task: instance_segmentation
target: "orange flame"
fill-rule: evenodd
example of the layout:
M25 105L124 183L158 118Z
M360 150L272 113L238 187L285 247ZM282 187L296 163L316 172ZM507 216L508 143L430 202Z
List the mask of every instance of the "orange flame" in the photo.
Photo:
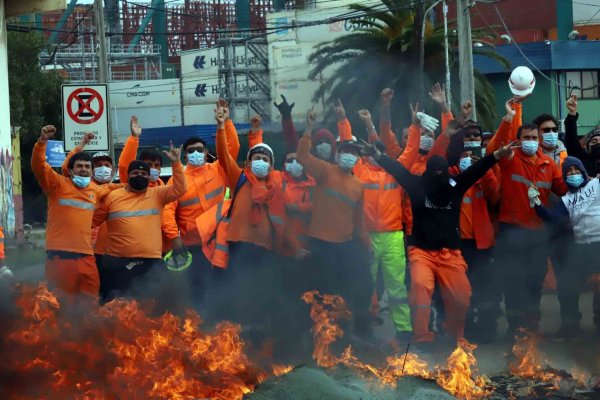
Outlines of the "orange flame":
M349 319L351 316L342 297L337 295L320 295L318 291L308 291L303 294L301 298L303 301L311 305L310 316L314 323L313 329L314 343L313 358L319 366L327 368L333 367L337 363L336 359L331 353L329 346L339 338L343 337L344 332L337 322L340 318Z
M191 310L183 319L169 313L153 319L145 308L136 301L116 300L102 307L79 309L62 308L58 298L44 286L33 287L22 287L16 303L23 315L4 337L3 351L0 357L0 370L18 378L10 387L10 398L29 399L46 398L49 392L56 398L83 399L183 399L206 398L227 400L240 399L268 376L263 370L251 362L246 355L240 333L240 326L229 322L221 322L211 333L200 331L201 318ZM288 373L287 367L276 367L276 373Z
M439 372L436 383L458 398L469 400L485 397L491 393L487 388L487 379L484 377L473 377L473 373L477 363L477 361L473 354L473 350L478 346L468 343L464 338L458 341L458 346L448 358L447 369Z
M426 362L420 359L417 355L409 353L398 357L388 357L386 365L380 368L362 362L352 353L352 349L349 345L339 358L331 353L330 345L343 336L344 332L336 322L341 318L349 318L351 315L341 297L336 295L320 294L316 291L310 291L303 294L302 299L311 306L310 314L314 324L313 330L314 336L314 346L313 357L319 366L329 368L341 364L360 371L376 378L382 383L395 387L398 378L404 375L412 375L427 378L432 377Z
M540 381L553 383L555 389L558 389L558 383L562 378L552 371L545 368L542 364L542 358L538 350L538 338L533 334L523 329L518 332L522 335L516 335L514 344L512 350L516 360L509 366L511 374L526 379L532 379Z

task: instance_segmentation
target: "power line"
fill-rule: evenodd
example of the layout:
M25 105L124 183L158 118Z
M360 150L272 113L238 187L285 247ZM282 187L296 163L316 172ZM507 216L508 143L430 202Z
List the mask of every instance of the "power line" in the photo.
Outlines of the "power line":
M525 60L530 63L539 74L546 79L552 83L558 86L569 90L570 91L574 90L576 87L573 87L569 85L565 85L557 81L550 77L540 70L524 52L514 39L507 26L501 13L496 4L494 4L494 7L502 24L503 25L507 35L510 37L512 44L516 47L518 51ZM585 88L576 88L583 92L584 91L594 89L600 85L595 85L590 87Z

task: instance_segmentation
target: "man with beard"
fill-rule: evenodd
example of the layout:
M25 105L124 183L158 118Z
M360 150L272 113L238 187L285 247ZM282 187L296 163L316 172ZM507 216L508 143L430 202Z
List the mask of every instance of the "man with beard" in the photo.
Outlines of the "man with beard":
M409 297L413 322L413 341L420 344L423 351L426 347L422 344L435 342L435 334L429 330L432 297L436 282L440 285L441 296L444 302L447 317L444 323L444 329L454 338L459 339L463 337L465 320L471 293L471 289L466 273L467 266L460 252L461 243L459 225L462 199L467 190L480 179L500 159L509 156L512 152L511 145L507 145L482 159L459 174L451 178L448 172L448 164L444 157L434 156L427 161L426 169L422 176L414 175L400 163L382 154L374 145L371 149L374 158L383 169L390 173L409 195L411 203L414 222L412 244L409 248L410 257L412 261L410 266L411 282Z

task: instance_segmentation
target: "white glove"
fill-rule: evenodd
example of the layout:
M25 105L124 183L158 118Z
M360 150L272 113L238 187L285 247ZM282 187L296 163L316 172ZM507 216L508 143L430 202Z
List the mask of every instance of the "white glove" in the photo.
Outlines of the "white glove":
M541 202L539 198L540 194L540 193L536 187L532 186L528 189L528 196L531 208L534 208L535 205L541 205Z
M420 122L421 126L430 131L435 132L435 131L439 126L439 120L436 119L422 112L417 112L416 115Z

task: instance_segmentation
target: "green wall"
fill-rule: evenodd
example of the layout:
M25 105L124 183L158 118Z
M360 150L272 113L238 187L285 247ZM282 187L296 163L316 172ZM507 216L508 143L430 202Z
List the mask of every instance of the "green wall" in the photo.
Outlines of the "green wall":
M525 101L523 105L523 122L530 122L538 115L544 113L552 113L554 116L558 114L554 101L553 86L549 81L540 76L536 72L536 85L532 96ZM513 96L508 84L509 74L492 74L487 76L495 90L496 101L498 113L501 119L505 114L505 102ZM489 130L498 128L497 127L484 127ZM497 121L499 125L500 119Z

